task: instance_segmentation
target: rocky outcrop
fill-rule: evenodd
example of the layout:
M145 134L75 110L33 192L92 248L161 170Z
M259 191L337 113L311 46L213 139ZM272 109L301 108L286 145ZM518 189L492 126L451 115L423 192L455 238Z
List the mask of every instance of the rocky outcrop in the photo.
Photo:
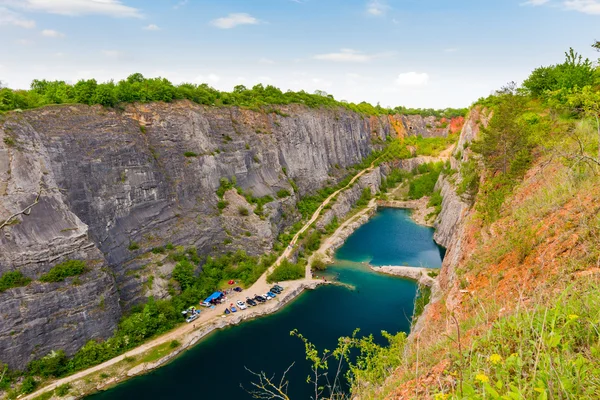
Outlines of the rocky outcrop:
M0 275L16 269L32 280L30 285L0 292L0 360L21 369L30 359L61 348L71 354L88 340L110 336L123 311L151 296L168 297L168 280L173 267L163 255L150 253L151 249L168 243L195 248L201 257L239 249L258 255L269 251L281 230L300 219L295 207L300 196L338 182L351 166L361 161L389 137L403 134L439 135L444 133L418 117L385 116L368 118L345 109L311 109L298 105L284 106L270 112L259 112L233 107L207 107L185 102L128 105L121 109L106 109L99 106L72 105L54 106L0 115L0 223L34 203L30 211L16 217L0 230ZM40 283L39 278L57 264L70 259L85 260L88 272L60 283ZM255 197L272 196L259 215L253 213L255 207L233 189L223 196L228 205L220 211L216 192L222 178L234 179L238 190ZM355 202L364 186L379 190L380 169L364 176L330 211L344 214L348 204ZM278 199L277 193L284 188L291 196Z

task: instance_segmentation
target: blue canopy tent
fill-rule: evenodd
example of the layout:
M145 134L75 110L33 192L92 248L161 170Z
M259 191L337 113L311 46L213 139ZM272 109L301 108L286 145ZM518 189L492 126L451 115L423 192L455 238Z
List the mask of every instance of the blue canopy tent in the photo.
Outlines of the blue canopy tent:
M211 301L214 300L218 299L224 295L220 292L214 292L214 293L204 300L204 302L200 303L204 306L209 306L211 305Z

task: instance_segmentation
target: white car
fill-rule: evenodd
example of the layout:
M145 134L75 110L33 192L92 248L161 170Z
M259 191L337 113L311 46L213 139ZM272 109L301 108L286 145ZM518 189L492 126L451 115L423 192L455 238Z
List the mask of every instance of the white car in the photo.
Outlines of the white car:
M247 305L243 302L239 300L236 303L237 305L240 310L244 310L247 309Z

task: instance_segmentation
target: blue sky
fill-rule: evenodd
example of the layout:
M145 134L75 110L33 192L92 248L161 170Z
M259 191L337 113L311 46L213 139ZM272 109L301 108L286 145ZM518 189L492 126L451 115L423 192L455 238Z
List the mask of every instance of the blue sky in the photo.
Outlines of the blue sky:
M100 81L121 79L134 72L141 72L147 76L163 76L174 82L208 83L221 90L230 90L236 85L272 84L283 89L324 90L339 99L356 102L365 101L386 106L434 107L438 108L466 106L512 80L521 81L537 66L561 62L565 51L571 46L593 60L600 56L589 47L595 38L600 39L600 0L199 0L0 0L0 81L13 88L27 88L32 79L58 79L72 82L93 77Z

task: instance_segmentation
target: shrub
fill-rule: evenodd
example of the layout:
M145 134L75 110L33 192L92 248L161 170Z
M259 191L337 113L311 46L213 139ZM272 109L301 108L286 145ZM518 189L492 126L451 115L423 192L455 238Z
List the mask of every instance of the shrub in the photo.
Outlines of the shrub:
M165 248L163 247L155 247L150 251L154 254L161 254L165 253Z
M31 361L27 366L27 372L32 375L47 378L54 378L62 376L64 373L68 372L68 360L65 351L61 350L57 352L52 352L46 356L40 359Z
M224 177L220 179L220 185L216 193L219 198L222 198L227 190L229 190L235 187L236 182L232 182L227 178ZM234 179L232 180L235 180L235 176Z
M10 137L6 136L7 137L4 137L3 141L6 146L13 147L17 144L16 143L14 139Z
M45 282L63 282L66 278L76 276L83 274L86 270L86 265L84 261L78 260L68 260L64 262L55 266L47 273L43 275L40 279L40 281Z
M277 197L281 199L284 198L289 197L291 195L289 191L285 189L282 189L277 192Z
M185 290L193 284L195 278L194 274L195 266L187 260L184 260L177 263L172 273L172 278L179 283L179 284L183 292Z
M173 349L178 347L182 344L180 342L176 340L172 340L169 345L169 347Z
M301 279L305 277L305 268L300 265L291 263L288 259L284 259L279 266L276 267L272 273L268 275L267 279L267 283L278 282Z
M34 392L38 385L38 383L33 377L29 376L23 380L23 381L21 385L21 393L25 394L29 394Z
M189 151L188 151L184 153L184 156L189 158L190 157L197 157L198 155L197 153Z
M321 244L321 235L319 231L315 230L305 239L305 245L307 249L311 251L315 251L318 250Z
M5 273L0 276L0 293L12 288L20 287L28 285L31 281L31 279L26 277L19 271L10 271Z
M314 257L314 258L311 265L313 271L322 271L326 270L327 266L323 259L320 255L318 255Z
M368 204L372 197L371 190L368 186L362 190L361 195L361 196L358 201L357 200L356 206L360 207L365 206Z
M140 247L138 243L136 242L131 242L128 247L129 250L132 251L138 250Z
M69 384L64 384L59 386L58 386L55 391L56 395L60 397L62 397L66 396L69 392L71 388L71 385Z
M247 216L249 215L249 211L248 208L241 206L238 209L239 214L242 216Z
M217 204L218 209L221 210L225 209L228 205L229 204L228 202L224 200L220 200Z
M413 178L410 183L409 188L409 198L414 199L419 199L425 196L429 196L433 194L435 185L443 168L443 163L432 163L428 164L424 164L418 167L417 173L421 174Z

